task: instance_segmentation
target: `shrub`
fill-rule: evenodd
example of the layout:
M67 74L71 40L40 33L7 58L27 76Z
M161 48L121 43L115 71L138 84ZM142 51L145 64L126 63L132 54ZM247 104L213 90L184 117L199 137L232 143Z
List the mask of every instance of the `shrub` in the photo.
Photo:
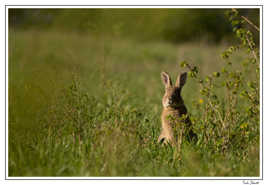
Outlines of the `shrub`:
M244 18L240 16L238 10L234 9L226 13L234 28L233 30L240 40L240 44L231 46L221 54L224 64L221 71L217 71L203 78L199 76L197 66L193 66L185 62L181 62L181 66L189 69L190 76L200 84L200 100L193 102L195 108L200 110L200 115L192 115L192 120L199 135L198 145L201 150L205 150L214 153L225 155L232 153L239 157L242 160L249 160L248 156L253 146L258 148L259 144L260 124L259 78L260 69L259 66L259 52L253 40L252 32L247 29L245 25L247 23ZM232 62L232 54L240 50L245 53L245 58L238 63Z

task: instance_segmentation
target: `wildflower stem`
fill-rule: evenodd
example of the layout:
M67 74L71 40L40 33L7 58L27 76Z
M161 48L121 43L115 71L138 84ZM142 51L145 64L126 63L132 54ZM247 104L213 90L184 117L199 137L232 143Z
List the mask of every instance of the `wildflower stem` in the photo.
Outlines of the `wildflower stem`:
M250 40L249 39L247 35L246 34L246 39L249 45L251 51L256 61L258 60L258 58L255 52Z
M247 23L253 27L258 31L260 31L260 29L253 23L247 18L245 16L241 16L242 20L243 18ZM238 13L238 11L234 8L232 8L233 11Z
M225 127L225 122L224 122L220 113L216 108L214 108L211 102L212 101L208 101L210 106L218 115L220 120L224 127Z
M241 18L243 18L247 23L253 27L258 31L260 31L260 30L257 26L244 16L241 16Z

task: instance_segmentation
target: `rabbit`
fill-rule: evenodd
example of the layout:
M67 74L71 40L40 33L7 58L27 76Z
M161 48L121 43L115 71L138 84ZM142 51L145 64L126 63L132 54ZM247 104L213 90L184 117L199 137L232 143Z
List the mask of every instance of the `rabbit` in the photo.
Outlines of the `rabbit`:
M158 139L158 143L165 143L165 144L169 143L175 145L178 140L178 133L174 133L174 131L178 131L174 128L179 128L177 124L183 124L183 127L179 127L182 129L185 128L185 130L180 130L181 134L185 136L190 141L195 140L196 142L197 137L195 133L193 132L192 128L192 124L187 114L187 109L181 96L181 92L182 88L185 84L187 79L187 72L182 73L178 76L174 87L170 77L166 72L162 72L161 75L162 81L165 87L165 93L162 100L163 109L161 117L162 125L162 130L160 135Z

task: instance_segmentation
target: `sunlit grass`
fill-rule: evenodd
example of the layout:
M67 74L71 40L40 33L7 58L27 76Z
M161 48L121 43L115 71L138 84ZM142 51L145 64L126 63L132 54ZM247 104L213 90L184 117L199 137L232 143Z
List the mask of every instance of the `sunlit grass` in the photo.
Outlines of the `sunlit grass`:
M181 160L174 159L174 149L169 146L163 147L156 143L160 130L161 99L164 91L160 78L160 71L168 71L173 78L182 70L179 66L180 61L187 60L200 67L201 75L205 75L221 68L219 55L227 47L223 45L210 45L203 43L189 43L174 45L163 42L137 42L129 40L121 40L89 35L80 35L73 33L42 32L36 31L21 32L9 31L9 80L8 84L9 92L9 120L8 124L9 132L9 176L16 176L259 176L258 146L251 146L251 152L247 158L242 160L230 153L224 156L216 154L212 151L205 151L193 144L183 144ZM195 114L199 112L192 105L193 100L202 101L198 95L198 86L193 80L189 79L182 93L189 112ZM235 56L236 60L240 60L241 56Z

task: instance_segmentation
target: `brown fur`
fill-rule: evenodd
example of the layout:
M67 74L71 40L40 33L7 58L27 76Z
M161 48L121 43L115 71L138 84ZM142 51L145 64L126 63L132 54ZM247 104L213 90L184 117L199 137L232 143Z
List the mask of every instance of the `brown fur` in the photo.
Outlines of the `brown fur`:
M193 132L191 128L192 124L190 120L187 116L187 110L184 104L184 102L181 96L181 90L184 85L186 82L187 77L187 73L183 73L179 75L178 76L174 87L170 78L170 77L166 72L162 72L161 75L163 83L165 86L165 93L162 100L163 109L161 117L162 125L162 130L160 135L158 139L158 142L170 143L173 145L176 143L177 139L176 137L177 133L174 133L174 128L177 127L177 124L181 124L179 122L183 123L187 129L183 130L182 129L184 135L188 135L191 139L196 136Z

